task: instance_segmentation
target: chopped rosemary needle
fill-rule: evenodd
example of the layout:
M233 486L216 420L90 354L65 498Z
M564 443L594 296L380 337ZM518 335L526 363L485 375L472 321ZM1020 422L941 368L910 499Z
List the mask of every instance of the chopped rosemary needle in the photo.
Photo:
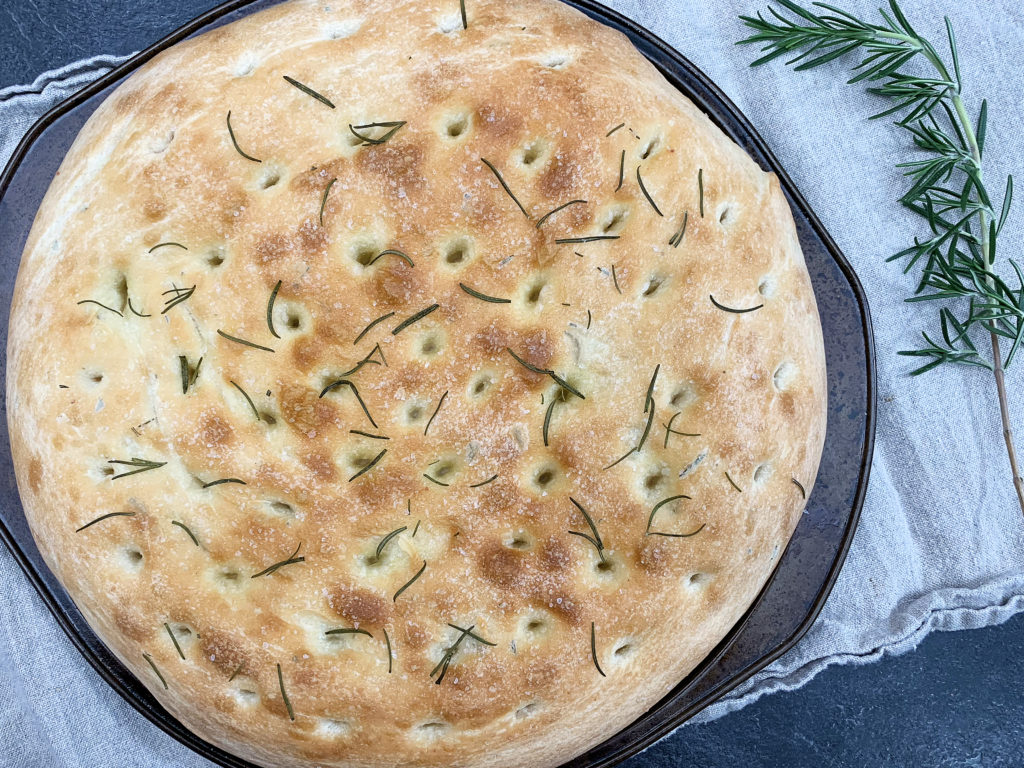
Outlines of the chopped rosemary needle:
M235 149L243 158L260 164L263 161L244 152L239 145L231 124L231 111L228 111L226 119L227 126L230 138Z
M661 507L676 500L683 499L691 500L693 498L684 494L680 494L665 498L654 505L651 512L647 523L646 532L649 534L656 514Z
M355 434L372 439L383 440L390 440L390 437L382 435L378 435L359 430L349 429L350 434Z
M373 637L371 633L365 629L357 628L342 627L324 631L325 636L335 636L349 634L361 634L372 638Z
M806 492L804 487L799 481L794 478L791 478L791 481L799 490L803 499L806 499Z
M424 429L424 435L426 436L429 429L435 417L436 417L448 395L447 389L440 398L438 404L427 423Z
M680 436L697 437L702 435L699 433L687 433L675 430L672 429L672 425L677 417L683 412L679 411L674 414L670 419L668 423L663 425L666 430L665 438L663 447L667 449L670 435L674 434Z
M224 484L235 484L246 485L246 482L237 478L224 478L204 483L200 486L205 489Z
M530 215L511 190L498 170L491 162L486 159L481 157L481 161L489 168L505 191L521 211L527 219L531 219Z
M354 126L349 123L349 129L352 134L361 140L363 144L379 145L385 143L393 137L406 123L405 121L389 121L387 122L377 122ZM374 138L359 132L372 128L388 128L389 130L378 138Z
M252 411L256 420L260 422L260 414L249 395L245 391L242 387L232 380L228 382L242 394Z
M613 283L615 288L617 292L621 295L622 292L617 280L616 269L614 263L611 268L611 274L613 279Z
M588 236L555 239L555 244L565 244L586 243L619 239L620 235L594 235Z
M182 650L176 637L166 621L163 625L164 626L178 654L183 661L186 658Z
M522 366L535 373L549 376L564 389L575 395L581 399L586 399L584 395L577 389L571 385L564 379L556 374L552 369L542 369L529 363L517 355L510 348L506 347L506 351Z
M403 330L411 325L427 316L439 308L439 304L436 303L411 316L398 325L391 331L392 335L397 335Z
M433 678L435 674L441 673L434 682L439 685L442 681L459 647L464 639L468 637L484 645L495 647L496 643L488 641L472 631L476 625L472 625L468 628L463 628L448 622L449 627L460 632L460 634L454 642L447 648L440 661L431 672L429 677Z
M281 338L274 328L273 315L273 309L279 291L282 285L282 281L278 280L271 292L268 302L266 312L266 317L268 328L272 336L276 338Z
M274 564L255 574L249 577L253 579L274 573L278 570L286 566L305 562L305 556L297 556L303 542L299 542L299 544L291 556L284 560Z
M100 307L116 314L121 317L123 317L123 313L106 305L95 300L87 299L76 302L77 305L90 304L94 304Z
M129 517L135 516L136 512L111 512L113 513L108 513L96 518L76 529L76 533L81 531L97 523L109 518L122 516Z
M459 285L464 292L473 297L486 302L495 303L511 303L511 299L498 298L484 294L460 282Z
M388 255L400 258L407 263L410 267L414 267L415 265L411 258L408 255L401 251L393 249L385 249L368 262L366 266L370 266L372 265L381 258Z
M569 497L572 504L581 512L593 535L571 530L567 532L584 539L591 543L597 551L602 562L605 560L604 551L604 545L593 520L589 514L582 505L573 498Z
M625 156L626 152L624 148L620 155L620 163L618 181L615 191L619 191L622 187L624 182L624 174Z
M148 653L143 653L142 655L158 678L166 691L168 688L168 684Z
M431 482L439 486L446 487L450 487L450 484L439 480L424 472L422 476Z
M328 182L323 193L319 214L319 223L322 228L324 224L324 216L325 208L329 193L331 189L338 179L335 177Z
M352 476L349 478L348 482L351 482L370 470L380 461L387 452L387 449L384 449L379 453L363 467Z
M738 492L742 493L743 491L736 483L731 477L727 471L724 471L725 476L734 489Z
M484 486L492 482L500 476L497 474L495 474L481 482L473 484L468 487L472 488L476 488Z
M318 92L291 77L284 75L283 79L296 88L332 109L335 109L335 104Z
M402 526L384 536L377 546L375 554L375 559L379 560L382 553L387 544L395 537L407 530L407 526Z
M381 315L381 316L371 321L358 335L353 342L355 346L373 327L396 314L394 311Z
M570 206L580 204L586 204L588 201L581 199L575 199L561 205L553 209L536 221L535 228L540 229L547 219L553 215Z
M162 295L175 294L172 298L166 300L164 309L160 313L165 314L179 304L190 299L197 287L193 286L188 289L174 287L167 291L162 292Z
M247 346L256 349L273 353L276 350L226 333L222 330L218 328L217 333L224 338L239 344Z
M606 675L601 668L598 659L596 648L596 635L595 624L592 620L591 627L591 650L593 662L597 670L602 677L606 677Z
M396 591L395 595L393 597L393 602L397 602L398 597L402 595L416 580L418 580L425 570L427 564L425 560L422 566L412 578Z
M640 167L638 164L636 171L636 175L639 186L643 194L659 217L664 215L660 210L644 184L640 172Z
M387 632L385 627L382 627L382 632L385 638L388 661L388 674L392 673L393 654L390 639Z
M328 392L337 387L342 386L348 386L352 391L364 413L375 429L379 427L376 423L360 395L354 383L349 380L342 380L329 384L320 394L320 398L324 397Z
M681 243L685 234L688 218L688 211L685 211L681 226L677 232L672 237L669 241L669 243L673 248L677 248Z
M763 307L763 303L752 307L739 309L726 306L717 301L714 296L709 294L709 298L715 307L727 312L738 314L753 312Z
M462 26L464 30L468 28L467 14L466 9L465 0L459 0L460 4L460 11Z
M152 253L158 249L163 247L172 246L188 251L188 248L180 243L168 241L169 242L162 242L155 245L147 251L148 253Z
M619 130L625 126L625 122L622 122L614 127L606 133L606 138L609 137Z
M701 167L698 172L699 203L700 217L704 218L704 194L703 171Z
M196 547L200 547L199 541L190 528L183 523L176 520L172 520L171 524L176 526L180 528L185 531L194 543Z
M279 663L276 665L279 682L279 685L283 701L286 707L291 722L295 720L294 712L290 701L286 693L281 666Z
M125 466L135 467L135 469L112 475L110 480L114 480L158 468L164 466L167 462L156 462L134 457L130 460L109 460L108 463Z

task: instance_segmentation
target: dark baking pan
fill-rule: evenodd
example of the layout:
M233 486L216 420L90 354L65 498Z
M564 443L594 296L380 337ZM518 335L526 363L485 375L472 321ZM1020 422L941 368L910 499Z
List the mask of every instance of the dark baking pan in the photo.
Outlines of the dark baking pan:
M590 0L566 0L586 14L622 32L678 88L763 167L776 173L790 202L815 291L824 332L829 388L828 427L820 470L805 512L772 578L749 611L696 670L638 720L563 768L594 768L614 765L641 751L782 655L803 636L826 600L848 550L864 499L874 438L875 364L869 311L863 290L851 267L749 121L701 71L661 40L622 16ZM0 179L0 292L9 307L21 253L39 204L64 155L85 121L113 88L151 57L178 41L272 5L272 0L232 0L191 22L50 111L26 134ZM93 667L120 695L153 723L190 748L223 767L255 768L195 736L170 716L96 637L72 601L45 565L32 538L20 504L11 463L6 416L0 421L3 485L0 494L0 535L73 643ZM9 318L2 312L0 325L5 345Z

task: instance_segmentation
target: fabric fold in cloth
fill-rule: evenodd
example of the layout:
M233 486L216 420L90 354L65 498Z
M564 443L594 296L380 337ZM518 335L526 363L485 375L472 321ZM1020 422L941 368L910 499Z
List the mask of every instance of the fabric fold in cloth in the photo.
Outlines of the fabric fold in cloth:
M753 122L855 268L871 302L878 356L878 430L871 482L857 535L831 596L814 626L794 649L691 721L700 722L719 717L764 695L801 686L832 663L864 663L914 648L929 631L975 628L1002 622L1024 609L1024 522L1010 482L992 376L987 371L947 367L911 379L909 362L895 353L919 345L919 331L935 326L935 309L906 303L917 277L884 260L924 233L921 222L896 202L907 186L893 165L909 157L907 135L885 122L867 120L884 102L844 83L849 76L842 62L798 74L778 63L750 70L756 50L733 45L747 33L737 17L764 8L752 0L726 0L706 5L655 0L612 0L609 5L666 40L705 71ZM62 633L9 553L0 551L0 764L34 768L137 767L170 764L187 768L210 765L139 716L90 668ZM983 7L944 0L906 0L903 7L919 30L938 42L944 40L943 14L951 15L957 31L968 109L975 115L984 96L990 105L986 176L995 181L1024 166L1024 136L1016 126L1019 94L1024 91L1024 19L1012 0L994 0ZM0 164L5 162L24 133L47 110L124 60L102 55L40 75L32 85L0 88ZM1024 212L1018 207L1001 236L1004 254L1019 258L1024 235ZM1008 374L1012 419L1024 436L1024 398L1020 394L1021 371ZM842 7L869 19L875 18L877 0L843 0ZM670 738L687 738L685 728Z

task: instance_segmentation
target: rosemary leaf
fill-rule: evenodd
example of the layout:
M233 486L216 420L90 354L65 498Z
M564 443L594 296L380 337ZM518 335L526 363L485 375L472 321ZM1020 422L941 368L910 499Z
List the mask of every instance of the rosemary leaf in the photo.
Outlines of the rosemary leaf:
M160 314L165 314L178 305L189 299L195 291L196 285L188 289L173 288L162 293L162 295L175 294L172 298L165 301L165 306Z
M163 247L172 246L188 251L187 247L181 244L176 242L169 241L167 242L162 242L155 245L148 250L148 253L152 253L158 249Z
M406 123L405 121L390 121L386 122L377 122L354 126L349 123L349 129L352 134L361 140L362 144L376 145L380 145L385 143L393 137ZM389 130L376 139L360 132L372 128L388 128Z
M197 548L201 546L197 538L188 526L183 523L176 520L172 520L171 524L176 526L180 528L185 531L194 543Z
M566 208L573 205L580 204L586 204L587 200L575 199L561 205L550 211L539 219L536 221L535 227L539 230L548 218Z
M351 482L370 470L380 461L387 452L387 449L384 449L379 453L369 462L352 476L349 478L348 482Z
M326 186L323 193L319 213L319 223L322 228L324 225L324 216L325 208L329 193L334 184L338 181L336 177L330 180Z
M182 650L176 637L166 621L163 625L173 644L175 649L182 660L185 660L186 658Z
M239 145L231 124L231 112L228 111L226 119L227 127L232 143L236 151L244 158L257 163L261 163L263 161L250 155L243 151Z
M727 471L724 471L725 476L734 489L738 492L743 493L742 489L736 484Z
M638 164L636 171L637 180L641 190L647 200L658 215L663 217L663 214L660 210L644 184L640 172L640 167Z
M497 474L492 475L492 476L481 482L473 484L468 487L472 488L476 488L481 487L488 484L498 478L500 476Z
M222 478L202 484L201 488L206 489L224 484L235 484L246 485L246 482L237 478Z
M416 580L420 578L425 570L427 565L426 561L424 561L422 566L412 578L396 591L393 597L393 602L397 602L398 597L402 595Z
M292 705L286 693L281 666L280 663L276 664L280 690L284 704L285 704L290 720L294 721L295 717Z
M165 690L167 690L168 686L166 681L148 653L143 653L142 655L158 678L162 684Z
M111 480L114 480L129 476L154 469L164 466L167 462L156 462L134 457L130 460L109 460L108 463L125 466L135 467L135 469L117 474L111 475Z
M252 411L256 420L260 422L260 414L249 395L245 391L242 387L232 380L228 382L237 389L242 394Z
M76 533L86 529L95 524L109 518L122 516L127 517L131 517L135 516L136 512L112 512L100 516L76 529Z
M436 303L411 316L397 326L391 331L392 335L398 335L401 331L427 316L439 308L439 304Z
M291 77L284 75L283 79L299 90L327 106L332 110L336 108L334 103L318 92Z
M709 295L709 298L715 307L727 312L738 314L742 314L755 311L763 307L763 303L753 307L739 309L726 306L716 300L713 295Z
M448 395L447 389L443 394L439 400L438 404L427 423L424 429L424 435L426 436L429 429L433 421L437 414L440 410L444 402Z
M275 350L271 348L261 345L255 343L226 333L218 328L217 333L224 338L239 344L247 346L256 349L273 353Z
M625 126L625 122L622 122L614 127L606 133L606 138L612 135L620 129Z
M287 559L273 564L261 571L251 576L252 579L273 574L278 570L286 566L305 562L305 556L297 556L302 544L300 541L296 549Z
M276 338L281 338L274 328L273 317L273 308L279 291L282 285L282 281L278 280L271 292L268 302L266 312L266 317L268 328L272 336Z
M373 327L396 314L394 311L381 315L381 316L371 321L358 335L353 342L355 346Z
M596 635L595 624L592 620L591 625L591 650L593 662L597 670L602 677L606 677L606 675L601 668L598 659L596 647Z
M497 298L479 292L463 283L458 284L463 291L473 297L486 302L497 303L511 303L511 299Z
M491 162L486 159L481 157L481 161L489 168L505 191L521 211L527 219L531 219L530 215L511 190L498 170Z
M794 478L791 478L791 482L798 488L801 494L802 499L806 499L806 492L803 485L799 481Z
M123 318L122 312L107 306L97 301L89 299L77 301L77 305L90 304L94 304L104 309L114 313Z

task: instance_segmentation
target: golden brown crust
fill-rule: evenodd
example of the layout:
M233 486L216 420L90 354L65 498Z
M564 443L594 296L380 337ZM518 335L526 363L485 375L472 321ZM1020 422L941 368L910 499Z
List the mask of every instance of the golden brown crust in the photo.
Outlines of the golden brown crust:
M593 745L646 710L701 660L737 620L766 581L798 518L817 470L825 424L824 357L815 303L789 210L778 185L671 87L621 36L554 1L471 1L465 31L455 2L287 3L176 46L146 65L115 92L87 123L47 194L26 247L11 314L8 383L11 437L22 500L42 553L97 632L172 714L201 736L261 765L553 766ZM348 125L406 120L386 143L352 146ZM469 628L494 647L464 636L439 685L436 667L461 633L448 624ZM508 349L537 368L552 370L585 399L515 361ZM604 549L569 530L594 535L570 496L592 515ZM326 96L334 110L286 81L287 75ZM576 244L557 240L605 233L618 239ZM608 467L641 441L653 405L652 427L641 450ZM266 323L267 301L280 280L273 313L275 337ZM395 334L401 322L436 304L438 308ZM483 158L492 163L528 214L506 192ZM575 203L536 226L545 213L575 198ZM371 634L326 634L326 630L357 627ZM461 285L510 303L483 302ZM161 466L112 464L139 458ZM687 217L682 242L668 244Z

